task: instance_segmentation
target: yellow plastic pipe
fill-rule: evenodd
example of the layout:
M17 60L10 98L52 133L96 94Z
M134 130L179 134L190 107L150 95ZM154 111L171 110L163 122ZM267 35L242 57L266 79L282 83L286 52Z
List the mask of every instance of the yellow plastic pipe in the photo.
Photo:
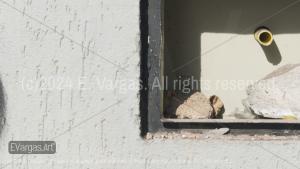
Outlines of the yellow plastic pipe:
M264 46L270 46L272 43L274 39L273 40L273 35L271 31L269 29L265 28L260 28L256 30L254 34L255 38L258 42L260 44Z

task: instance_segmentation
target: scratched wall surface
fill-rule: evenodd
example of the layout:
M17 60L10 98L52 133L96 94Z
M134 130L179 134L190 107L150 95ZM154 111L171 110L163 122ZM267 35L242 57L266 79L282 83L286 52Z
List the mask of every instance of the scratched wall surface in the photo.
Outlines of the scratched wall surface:
M0 138L0 168L45 169L77 169L154 168L218 168L222 169L233 168L300 168L300 143L294 140L284 141L267 141L261 142L255 141L205 140L172 139L168 140L158 139L146 141L140 138L139 99L137 84L139 84L139 0L0 0L0 72L6 104L5 114L6 120ZM12 155L8 153L8 142L12 140L54 140L57 144L57 153L53 155ZM117 84L112 88L110 83ZM131 84L120 85L126 82Z

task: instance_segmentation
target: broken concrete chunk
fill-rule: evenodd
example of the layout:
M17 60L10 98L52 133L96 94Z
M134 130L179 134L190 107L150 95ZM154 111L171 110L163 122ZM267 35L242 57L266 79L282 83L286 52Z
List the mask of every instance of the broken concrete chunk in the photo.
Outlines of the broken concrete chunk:
M268 75L264 78L256 83L248 87L247 92L248 97L243 101L244 107L245 105L245 110L248 110L257 115L263 117L267 118L282 119L300 119L300 64L290 64L282 67Z
M203 94L199 92L196 92L193 94L184 101L176 110L176 114L177 118L184 119L184 118L191 119L207 119L212 117L213 113L213 109L208 98Z
M224 104L221 99L217 96L213 95L209 99L203 94L199 92L196 92L191 95L188 95L180 93L171 92L167 92L166 106L166 114L165 112L166 117L170 118L189 119L200 119L219 118L223 118L223 115L225 111Z

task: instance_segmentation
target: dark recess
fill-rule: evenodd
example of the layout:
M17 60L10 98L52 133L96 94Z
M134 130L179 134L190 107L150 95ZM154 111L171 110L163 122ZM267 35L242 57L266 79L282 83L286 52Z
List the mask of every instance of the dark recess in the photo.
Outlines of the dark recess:
M140 0L140 33L141 31L140 38L140 44L141 42L140 48L141 46L140 53L140 78L142 87L140 91L140 111L141 125L140 123L141 136L143 137L147 134L148 130L148 87L147 89L148 83L148 75L149 77L148 68L148 58L147 60L148 54L148 47L149 49L148 38L149 31L148 24L148 0Z

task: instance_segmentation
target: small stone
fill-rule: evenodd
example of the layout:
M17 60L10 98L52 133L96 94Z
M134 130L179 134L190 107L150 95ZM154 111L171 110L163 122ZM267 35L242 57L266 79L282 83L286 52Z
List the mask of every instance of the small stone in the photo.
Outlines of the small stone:
M206 119L211 118L212 114L213 114L213 110L212 106L211 106L208 98L203 94L199 92L196 92L193 94L184 101L176 110L176 114L177 118L182 119L186 118L189 119Z
M219 128L221 129L216 129L208 131L208 133L206 134L211 135L218 135L219 136L228 134L230 131L230 129L228 128Z
M213 107L213 117L216 118L222 119L223 117L223 115L225 111L224 104L220 98L218 96L214 95L209 98L211 106Z

